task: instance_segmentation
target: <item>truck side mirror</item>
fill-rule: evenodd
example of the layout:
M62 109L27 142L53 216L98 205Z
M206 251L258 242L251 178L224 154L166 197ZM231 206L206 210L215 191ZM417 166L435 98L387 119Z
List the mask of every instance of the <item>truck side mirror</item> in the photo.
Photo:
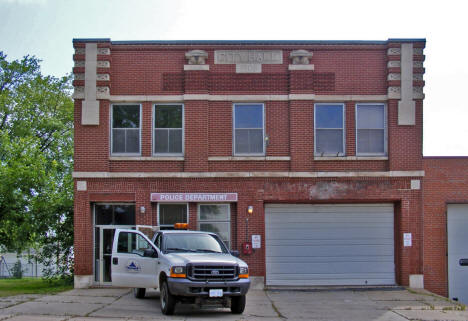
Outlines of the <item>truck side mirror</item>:
M145 249L143 255L144 257L148 257L157 258L158 256L156 251L152 248L148 249Z
M231 256L232 255L235 257L239 257L239 251L237 250L232 250L231 252Z

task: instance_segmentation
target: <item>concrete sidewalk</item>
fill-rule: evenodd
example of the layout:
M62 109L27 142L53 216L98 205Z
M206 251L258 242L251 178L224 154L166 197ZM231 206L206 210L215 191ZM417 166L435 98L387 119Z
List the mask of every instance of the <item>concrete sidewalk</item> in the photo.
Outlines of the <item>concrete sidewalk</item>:
M154 320L283 320L386 321L423 320L431 321L440 320L468 320L468 311L464 311L462 306L424 291L417 292L405 290L310 290L299 291L273 290L268 291L252 290L248 294L246 311L241 315L232 315L229 309L199 309L190 305L176 305L176 315L169 317L162 315L159 306L159 292L149 292L145 299L135 299L128 289L101 288L99 289L77 289L55 295L28 295L0 298L0 321L40 321L44 320L63 321L92 321L105 320L109 321Z

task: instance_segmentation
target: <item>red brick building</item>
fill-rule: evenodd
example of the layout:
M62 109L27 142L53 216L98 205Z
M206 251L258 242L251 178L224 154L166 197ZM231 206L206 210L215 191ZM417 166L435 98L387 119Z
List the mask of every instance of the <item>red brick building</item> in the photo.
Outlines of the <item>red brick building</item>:
M157 226L169 229L174 222L188 222L191 229L204 229L218 232L231 248L241 250L241 257L249 263L251 275L262 285L373 285L394 284L420 286L447 295L446 259L443 255L443 218L433 219L432 210L443 211L446 200L464 201L468 195L451 194L449 186L436 185L448 191L430 203L423 202L423 194L435 186L427 177L435 180L459 160L422 159L424 39L390 39L386 41L112 41L108 39L74 39L75 104L75 286L110 283L110 244L115 227ZM243 254L244 247L250 247L251 254Z

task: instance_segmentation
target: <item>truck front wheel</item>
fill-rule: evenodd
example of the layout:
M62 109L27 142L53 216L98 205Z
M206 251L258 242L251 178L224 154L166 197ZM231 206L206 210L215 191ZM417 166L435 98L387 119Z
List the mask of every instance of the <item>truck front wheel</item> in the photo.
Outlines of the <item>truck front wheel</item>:
M134 297L140 299L145 297L146 288L134 288L133 291L134 289L133 293L134 291Z
M234 314L240 314L244 311L246 303L246 299L245 295L240 295L242 296L235 296L231 297L231 312Z
M169 289L166 281L163 281L163 282L160 288L160 298L161 310L164 315L171 315L174 313L176 301L174 296L169 292Z

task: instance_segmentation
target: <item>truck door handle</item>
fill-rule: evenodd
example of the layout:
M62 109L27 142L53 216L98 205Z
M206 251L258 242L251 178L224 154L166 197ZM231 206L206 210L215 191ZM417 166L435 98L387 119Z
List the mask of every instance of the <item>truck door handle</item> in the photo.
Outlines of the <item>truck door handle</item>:
M460 266L468 266L468 259L464 258L465 259L460 259L459 262Z
M115 256L112 260L113 265L118 265L118 258L116 257Z

